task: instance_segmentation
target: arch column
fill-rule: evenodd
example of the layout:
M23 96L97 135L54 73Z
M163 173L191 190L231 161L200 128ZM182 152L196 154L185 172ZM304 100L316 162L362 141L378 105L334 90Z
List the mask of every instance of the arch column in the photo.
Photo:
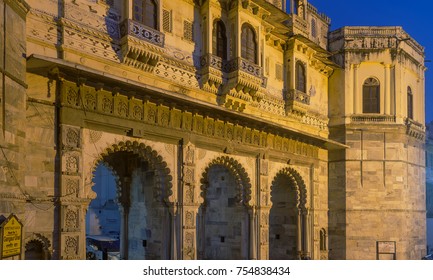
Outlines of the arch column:
M257 207L255 206L251 206L248 211L249 217L249 259L256 260L257 258L257 235L256 231L257 217Z
M297 223L297 258L300 259L302 258L303 249L302 246L302 214L300 209L298 207Z
M85 259L86 249L85 226L85 221L86 209L90 202L91 198L85 197L82 177L83 172L82 147L82 129L79 127L64 125L60 125L60 133L59 146L61 147L60 156L60 184L59 189L56 194L59 197L57 201L57 207L59 215L59 227L58 237L59 239L58 250L52 258L67 259ZM74 84L74 90L79 91L79 88Z
M260 158L257 159L258 172L257 187L258 192L257 201L258 206L257 213L257 218L258 226L256 227L258 231L258 236L256 237L258 245L257 259L269 259L269 224L270 208L271 208L269 199L270 195L268 184L269 160Z
M128 260L129 237L129 218L130 202L129 193L131 181L130 177L125 176L121 180L122 192L121 196L119 200L121 205L120 210L122 219L121 220L121 232L120 236L122 237L121 248L121 259Z
M360 93L358 79L358 74L359 64L352 64L353 72L353 90L354 96L353 98L354 114L361 114L362 112L362 94Z
M199 204L197 200L195 180L196 150L195 146L189 142L179 150L180 154L179 156L181 168L181 175L180 182L182 187L181 196L181 217L180 221L181 227L181 241L182 239L181 258L184 260L193 260L198 258L197 244L197 240L200 240L199 235L202 231L197 229L197 217L202 220L202 217L198 215Z
M303 252L303 258L310 259L311 257L311 217L310 210L306 208L303 212L303 229L302 227L303 235L303 241L304 245Z

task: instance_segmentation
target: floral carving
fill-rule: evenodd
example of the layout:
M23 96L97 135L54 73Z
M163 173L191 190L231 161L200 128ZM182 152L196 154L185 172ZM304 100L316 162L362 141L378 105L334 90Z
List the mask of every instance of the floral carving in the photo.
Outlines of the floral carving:
M102 111L106 113L111 113L112 111L112 101L106 97L104 97L102 101Z
M66 211L65 218L65 224L67 228L72 229L78 228L78 210L74 211L74 210L69 209Z
M79 186L78 180L68 179L66 179L66 187L65 192L66 190L66 195L76 194L76 195L78 194Z
M68 104L71 105L78 106L78 93L75 89L71 88L69 88L67 92L67 95L66 99Z
M77 173L78 171L78 157L74 156L70 156L66 158L66 171L72 173Z
M66 145L70 147L78 147L79 145L79 131L75 129L71 128L67 128L66 133Z
M126 117L128 113L128 107L126 103L122 101L121 100L118 104L117 112L119 116Z
M76 255L78 252L78 237L75 237L67 236L65 240L65 253L68 255Z
M87 94L85 97L85 100L84 105L86 109L91 110L95 110L96 106L96 98L95 96L91 94Z

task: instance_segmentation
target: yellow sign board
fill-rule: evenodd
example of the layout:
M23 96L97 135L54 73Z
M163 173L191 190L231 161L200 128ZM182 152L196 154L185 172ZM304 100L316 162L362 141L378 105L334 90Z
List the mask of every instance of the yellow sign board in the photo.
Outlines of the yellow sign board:
M20 223L15 215L11 214L0 226L0 237L1 249L0 247L1 254L1 258L5 258L15 256L21 254L22 230L22 224Z

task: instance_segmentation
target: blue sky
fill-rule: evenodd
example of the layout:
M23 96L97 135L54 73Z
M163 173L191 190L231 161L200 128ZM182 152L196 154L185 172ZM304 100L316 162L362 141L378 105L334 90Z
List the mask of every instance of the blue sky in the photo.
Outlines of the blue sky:
M410 1L394 0L365 0L361 1L345 0L309 0L309 2L319 10L319 12L324 13L331 18L331 31L344 26L402 26L405 31L420 44L425 47L425 59L432 61L424 63L427 68L425 80L426 88L425 92L426 102L426 122L433 121L433 22L433 0Z

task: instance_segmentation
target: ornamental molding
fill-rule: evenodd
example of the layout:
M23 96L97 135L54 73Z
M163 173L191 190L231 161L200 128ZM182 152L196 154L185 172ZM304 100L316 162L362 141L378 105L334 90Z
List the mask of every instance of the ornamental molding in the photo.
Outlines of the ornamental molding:
M294 145L288 143L302 143L293 139L288 135L276 135L274 131L260 129L238 124L233 121L214 118L198 113L167 106L142 99L129 97L120 93L107 90L101 88L97 89L87 85L83 85L79 86L75 83L63 79L61 83L60 96L61 106L72 108L79 110L83 110L83 105L87 104L87 99L91 96L92 102L96 100L96 105L86 107L86 111L128 119L143 124L156 125L174 130L212 137L229 141L234 141L246 145L251 145L259 147L267 147L281 151L301 154L307 156L312 155L310 153L296 149ZM274 106L276 111L281 112L284 101L273 99L262 99L259 106ZM319 118L312 115L310 117L306 117L305 122L311 122L313 126L321 126ZM142 132L132 127L128 133L135 137L143 137ZM76 170L74 162L78 161L69 160L69 170ZM226 100L227 104L233 101L237 102L236 98L228 96ZM80 92L85 87L88 94L84 94L83 98L79 98ZM116 108L128 108L122 114ZM65 161L67 155L74 156L74 151L65 154ZM312 149L314 145L304 143L304 144ZM282 145L283 138L287 145ZM115 104L123 103L124 107ZM235 106L240 104L231 103ZM234 90L234 95L238 93Z

